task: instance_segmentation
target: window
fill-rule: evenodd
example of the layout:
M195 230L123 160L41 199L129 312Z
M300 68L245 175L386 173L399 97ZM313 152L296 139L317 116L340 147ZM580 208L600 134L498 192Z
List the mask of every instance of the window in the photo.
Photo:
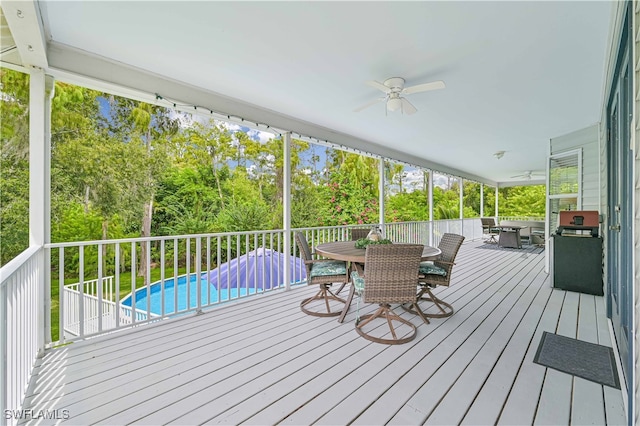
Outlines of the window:
M558 225L558 221L559 211L568 210L581 210L582 163L582 151L579 149L559 154L549 156L549 183L548 187L549 209L549 232L553 233L556 229Z

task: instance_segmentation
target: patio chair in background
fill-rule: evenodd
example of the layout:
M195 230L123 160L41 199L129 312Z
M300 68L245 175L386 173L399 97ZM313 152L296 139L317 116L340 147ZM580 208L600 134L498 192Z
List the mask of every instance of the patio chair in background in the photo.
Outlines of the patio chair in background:
M424 246L415 244L389 244L387 245L370 245L366 247L365 262L366 268L363 277L356 271L352 272L352 280L358 294L362 294L365 303L378 303L379 307L375 313L366 315L356 320L355 330L364 338L378 343L391 344L399 344L406 343L414 339L417 331L416 326L409 321L396 314L391 308L391 304L410 304L419 315L421 310L416 303L416 290L418 283L418 271ZM380 327L373 327L369 333L363 329L377 318L384 319L388 325L392 338L374 336L372 332L377 330L376 334L381 335L380 330L387 330ZM398 336L397 327L402 327L404 335ZM425 323L429 322L425 316L421 315Z
M481 218L483 234L488 235L488 239L484 242L491 243L497 243L496 236L500 234L500 230L495 228L497 225L494 218Z
M349 280L348 269L346 263L342 261L323 259L314 259L304 234L300 232L295 232L295 239L306 268L307 284L321 286L318 292L315 296L301 300L300 307L303 312L309 315L325 317L336 316L340 315L345 307L346 301L332 292L330 288L334 283L341 283L340 291ZM316 305L312 302L323 301L326 308L326 312L308 310L309 304ZM331 311L331 301L338 302L342 305L342 309L335 311Z
M368 228L353 228L351 231L351 239L355 241L362 238L366 238L369 233L371 230Z
M452 305L436 297L431 290L437 286L449 286L455 259L462 243L466 237L457 234L445 233L442 238L438 247L441 251L440 257L432 262L422 262L419 267L420 278L419 281L420 289L416 297L418 304L422 301L432 302L440 312L438 313L431 313L427 310L416 311L405 306L405 310L419 314L421 311L426 317L435 318L439 318L451 316L454 311Z

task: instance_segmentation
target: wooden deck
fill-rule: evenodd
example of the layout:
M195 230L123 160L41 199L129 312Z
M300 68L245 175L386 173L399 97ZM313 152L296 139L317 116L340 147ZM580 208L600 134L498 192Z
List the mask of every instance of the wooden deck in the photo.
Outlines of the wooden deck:
M482 242L464 243L455 266L452 286L438 294L453 304L457 312L448 319L434 319L428 326L407 312L403 314L419 325L417 339L405 345L389 346L368 342L354 331L355 301L343 325L334 319L305 316L298 307L299 301L316 289L308 286L258 297L249 301L190 316L141 327L52 350L39 362L24 408L39 410L66 410L70 418L62 424L251 424L450 424L626 424L621 391L539 366L532 362L543 330L611 346L603 298L550 288L541 249L486 249ZM361 305L361 313L370 312L374 307ZM37 424L56 423L39 420Z

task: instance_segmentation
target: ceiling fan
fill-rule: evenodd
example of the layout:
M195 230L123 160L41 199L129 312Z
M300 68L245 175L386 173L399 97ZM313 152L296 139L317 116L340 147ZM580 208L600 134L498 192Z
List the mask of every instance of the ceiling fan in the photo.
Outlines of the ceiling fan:
M437 81L415 85L408 87L404 87L405 79L398 77L387 78L383 83L376 81L368 81L367 84L385 93L386 96L378 98L355 109L354 112L358 112L375 104L382 101L386 101L386 112L399 110L403 113L410 114L414 114L417 110L407 99L401 96L445 88L444 81Z
M518 175L512 176L509 178L515 179L515 178L527 180L531 180L533 178L543 178L546 176L536 173L532 171L524 171L524 173Z

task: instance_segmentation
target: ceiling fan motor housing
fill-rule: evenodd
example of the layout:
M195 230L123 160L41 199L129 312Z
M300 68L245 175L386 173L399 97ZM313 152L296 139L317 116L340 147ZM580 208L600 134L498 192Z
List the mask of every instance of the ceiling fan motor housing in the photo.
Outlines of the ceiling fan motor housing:
M403 78L397 77L393 77L386 80L385 80L383 84L389 88L392 92L396 92L398 93L402 91L404 87L405 81Z

